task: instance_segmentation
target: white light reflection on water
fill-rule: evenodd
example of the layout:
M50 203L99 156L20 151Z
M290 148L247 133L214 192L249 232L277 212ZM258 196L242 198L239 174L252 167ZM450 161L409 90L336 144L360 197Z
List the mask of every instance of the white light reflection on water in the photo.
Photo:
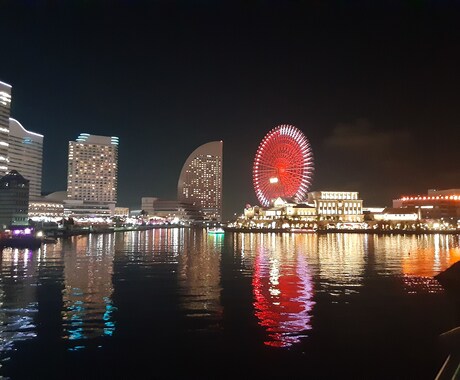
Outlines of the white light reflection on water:
M220 274L221 250L224 242L224 235L208 235L205 229L190 231L190 239L186 240L183 251L178 260L178 270L181 300L181 306L185 311L188 318L198 318L209 321L200 329L218 329L222 317L223 309L221 302L220 296L222 289L220 283L221 279Z
M64 270L63 310L62 314L63 332L63 338L72 342L68 348L72 350L85 348L85 340L103 336L111 336L116 328L112 318L114 307L110 298L113 292L112 278L113 268L114 238L112 234L105 234L95 235L91 234L73 237L74 249L67 252Z
M255 316L259 319L259 324L265 328L268 334L268 338L263 344L275 347L287 347L299 342L301 338L306 336L306 331L311 330L311 314L314 304L312 279L306 259L305 252L296 250L291 240L279 235L273 234L261 237L254 265L253 284Z
M123 284L141 283L152 277L155 281L146 284L169 284L164 288L158 287L158 291L168 291L180 304L180 312L186 316L186 329L197 331L221 329L224 309L221 296L222 290L233 291L222 287L222 272L229 288L235 285L232 281L246 277L246 285L252 284L252 289L242 287L252 298L255 315L266 333L265 344L278 347L288 347L298 342L314 327L312 315L321 309L314 304L337 303L341 306L356 301L366 289L373 298L375 290L385 292L385 286L389 285L408 294L434 293L443 291L433 276L460 260L460 237L455 235L401 235L387 236L352 234L242 234L208 235L203 231L187 229L158 229L149 231L75 237L50 245L44 245L38 252L4 249L2 255L0 285L0 349L6 349L18 341L55 332L55 319L49 322L44 318L37 324L37 309L48 311L47 316L59 316L60 336L67 346L76 349L88 347L92 339L109 338L120 325L120 321L115 324L114 305L112 301L113 289L114 256L116 256L118 285ZM231 252L232 259L222 260L222 252ZM130 277L129 268L143 269L135 272L136 277ZM237 272L238 276L229 275L227 264ZM49 325L37 332L40 323Z
M368 244L366 235L352 234L326 234L310 238L317 243L317 248L312 252L315 252L318 275L320 279L321 287L316 290L336 297L333 302L348 302L348 297L341 297L358 293L363 284L363 280L366 262L370 259L365 255L364 246Z
M36 282L37 262L33 258L33 251L26 249L20 249L4 248L1 254L0 301L0 351L3 357L9 351L14 349L14 343L18 341L22 341L35 338L37 334L35 320L36 313L38 312L38 304L36 300Z

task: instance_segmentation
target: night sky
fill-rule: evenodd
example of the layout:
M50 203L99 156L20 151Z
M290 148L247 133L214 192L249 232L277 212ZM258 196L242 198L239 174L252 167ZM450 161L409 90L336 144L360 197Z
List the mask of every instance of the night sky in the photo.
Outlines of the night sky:
M118 205L138 209L143 195L175 200L180 170L189 154L200 145L215 140L224 141L224 218L243 211L245 204L257 204L252 182L252 162L260 142L268 131L280 124L293 124L304 132L311 144L315 160L315 170L311 190L341 190L358 191L366 206L390 206L392 200L404 194L421 194L432 188L443 189L460 188L460 3L444 1L234 1L71 1L25 2L0 0L0 80L12 85L12 117L18 119L26 129L44 134L43 192L66 190L68 141L75 140L81 132L120 137Z

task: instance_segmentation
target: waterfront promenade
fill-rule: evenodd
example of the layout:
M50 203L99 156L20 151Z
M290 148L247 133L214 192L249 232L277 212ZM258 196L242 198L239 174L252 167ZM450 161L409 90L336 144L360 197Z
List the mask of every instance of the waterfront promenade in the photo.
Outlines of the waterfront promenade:
M312 230L297 230L286 228L261 228L233 227L223 226L224 232L255 233L282 233L305 234L328 234L335 233L356 234L401 235L448 234L460 234L460 229L418 229L414 230L410 229L382 229L378 228L346 229L333 228ZM75 225L70 228L54 228L44 231L46 236L51 237L62 237L80 235L85 235L93 233L98 234L103 234L116 232L141 231L156 229L185 228L201 229L205 226L187 226L180 224L147 224L145 225L113 226L103 225L105 226L81 226Z
M365 234L374 234L387 235L398 234L413 235L436 234L460 234L460 229L441 230L429 229L420 229L416 230L402 229L377 229L373 228L359 229L343 229L333 228L312 230L300 231L287 228L254 228L224 227L224 231L232 232L251 233L285 233L308 234L319 234L342 233Z

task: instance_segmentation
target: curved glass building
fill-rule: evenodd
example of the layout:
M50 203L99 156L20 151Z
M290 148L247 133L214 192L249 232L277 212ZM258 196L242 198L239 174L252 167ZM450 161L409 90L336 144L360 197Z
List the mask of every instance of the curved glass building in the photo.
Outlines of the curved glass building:
M11 100L11 85L0 81L0 176L7 174L8 170L8 153L9 127L9 123Z
M40 134L26 130L17 120L9 117L9 147L8 152L9 158L9 162L8 166L9 170L16 170L24 177L29 180L29 197L33 199L41 196L42 167L43 157L43 140L44 136Z
M183 166L180 175L178 183L178 201L193 204L201 209L205 220L220 222L222 217L222 179L223 157L223 141L214 141L202 145L193 151L189 156Z

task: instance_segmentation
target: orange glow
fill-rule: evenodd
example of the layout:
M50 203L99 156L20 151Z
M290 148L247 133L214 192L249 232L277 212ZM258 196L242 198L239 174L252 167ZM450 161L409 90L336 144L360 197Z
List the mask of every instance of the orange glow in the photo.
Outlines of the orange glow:
M439 261L442 261L442 267L447 268L460 260L460 247L451 248L444 252L441 258L432 246L428 248L423 248L417 249L417 251L410 254L404 255L402 262L402 270L403 274L411 276L428 276L430 277L435 275L440 271L436 269L439 265Z
M414 200L437 200L442 199L449 200L460 201L460 195L441 196L437 195L439 196L403 196L399 198L403 201Z

